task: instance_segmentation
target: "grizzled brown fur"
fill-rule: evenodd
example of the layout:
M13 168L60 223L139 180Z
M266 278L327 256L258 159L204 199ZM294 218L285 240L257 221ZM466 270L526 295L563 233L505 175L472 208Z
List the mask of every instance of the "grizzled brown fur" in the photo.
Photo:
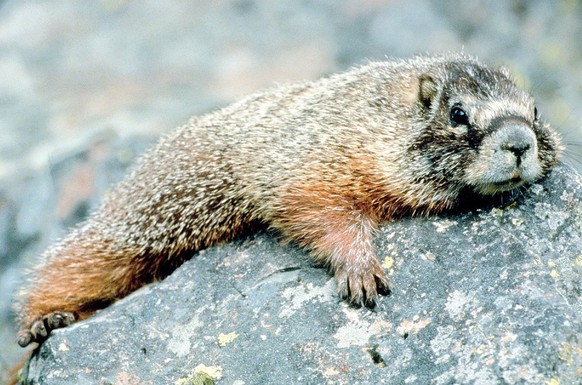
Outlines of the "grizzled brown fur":
M277 229L284 237L310 249L315 259L328 265L335 275L339 294L353 303L373 305L379 293L388 291L388 282L371 243L378 223L401 215L436 213L457 204L461 190L468 189L485 196L512 189L542 177L555 163L560 147L558 136L539 117L532 98L517 87L504 69L493 69L466 55L452 54L373 63L314 82L276 88L255 94L216 112L194 119L165 137L141 159L126 178L105 199L101 207L67 237L48 250L17 300L22 330L18 335L21 346L42 341L51 330L89 316L96 310L154 280L163 278L183 262L186 254L235 237L256 220Z

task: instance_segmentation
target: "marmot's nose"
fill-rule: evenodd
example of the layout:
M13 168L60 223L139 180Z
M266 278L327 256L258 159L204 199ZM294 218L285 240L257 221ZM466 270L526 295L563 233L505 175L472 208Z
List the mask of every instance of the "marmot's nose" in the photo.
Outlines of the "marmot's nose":
M529 127L518 124L510 124L501 128L499 132L499 149L510 152L516 157L518 165L520 163L524 155L531 149L535 147L535 135Z

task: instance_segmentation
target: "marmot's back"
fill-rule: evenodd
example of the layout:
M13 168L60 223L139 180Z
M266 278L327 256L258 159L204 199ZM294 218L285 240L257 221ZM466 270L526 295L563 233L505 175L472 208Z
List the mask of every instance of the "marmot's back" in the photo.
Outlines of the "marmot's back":
M336 276L339 294L354 303L373 305L378 293L388 291L388 282L371 244L378 222L407 213L433 213L457 204L462 190L471 190L480 194L494 194L519 187L543 176L555 164L560 145L556 134L538 115L532 97L516 87L505 69L492 69L467 56L453 54L374 63L312 83L276 88L249 97L233 105L193 120L162 139L159 144L142 157L125 180L106 198L102 206L84 224L44 254L44 261L20 296L18 310L23 328L18 339L23 347L32 341L42 341L51 329L66 326L155 279L163 278L182 262L187 253L232 238L256 220L276 228L285 237L311 249L313 257L329 266Z

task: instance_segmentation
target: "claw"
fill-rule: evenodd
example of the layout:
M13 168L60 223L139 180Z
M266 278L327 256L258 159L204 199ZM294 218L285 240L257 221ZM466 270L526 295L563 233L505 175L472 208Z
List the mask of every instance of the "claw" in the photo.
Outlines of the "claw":
M55 312L38 318L34 320L29 328L20 331L17 336L17 342L21 347L25 347L33 342L41 343L46 339L52 330L68 326L74 322L76 318L74 314L70 312Z
M378 294L383 295L390 295L391 291L390 287L390 283L386 277L385 276L379 277L380 276L375 276L376 286L377 284L377 290Z
M336 270L335 276L337 283L337 291L340 298L348 301L353 306L359 307L364 306L370 308L374 308L377 303L377 299L380 294L383 295L390 293L389 282L379 264L373 262L374 265L364 269L360 268L351 270L345 266Z

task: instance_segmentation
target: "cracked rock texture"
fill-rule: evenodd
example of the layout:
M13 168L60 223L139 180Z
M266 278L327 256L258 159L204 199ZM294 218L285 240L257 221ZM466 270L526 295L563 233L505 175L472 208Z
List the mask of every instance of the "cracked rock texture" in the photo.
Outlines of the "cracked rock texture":
M188 384L203 373L218 384L539 384L582 384L582 178L566 166L559 166L544 182L534 185L514 203L430 218L406 218L383 226L377 237L378 250L392 283L392 295L382 298L375 310L350 308L336 298L334 281L325 270L312 265L303 249L279 244L274 234L262 232L197 254L164 281L147 286L83 322L55 332L34 355L28 367L28 384Z

